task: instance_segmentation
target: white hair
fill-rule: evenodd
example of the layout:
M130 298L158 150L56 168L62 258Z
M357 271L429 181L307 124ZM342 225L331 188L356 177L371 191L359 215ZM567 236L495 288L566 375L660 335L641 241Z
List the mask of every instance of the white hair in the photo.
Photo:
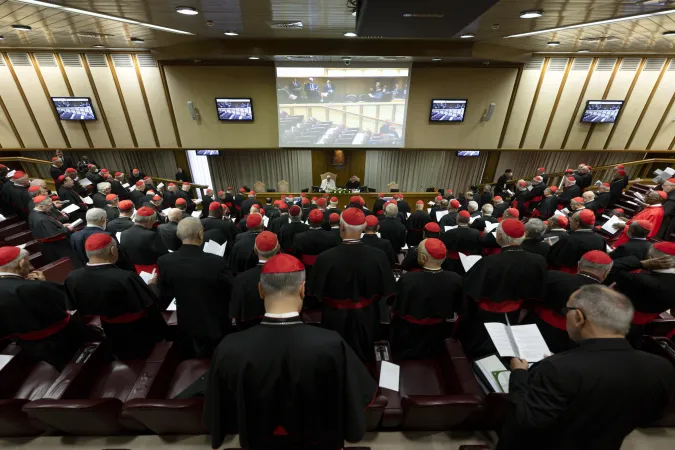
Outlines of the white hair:
M142 216L138 214L137 213L134 217L134 222L137 223L147 223L156 221L157 215L157 214L153 212L154 213L150 216Z
M4 265L0 266L0 272L15 272L18 270L20 262L25 258L29 258L30 254L26 249L21 249L18 255L15 259Z
M469 201L467 205L467 209L471 212L474 212L478 210L478 203L475 201Z
M305 280L305 270L301 271L286 273L261 274L260 279L260 284L265 295L271 295L279 293L293 294L293 293L297 292L300 286Z
M39 186L46 189L46 182L42 179L34 179L30 181L30 186Z
M99 193L102 193L107 189L111 188L111 184L108 182L102 182L97 184L97 189Z
M543 222L539 219L533 218L528 221L525 226L526 232L526 236L529 238L542 240L543 236L546 231L546 227Z
M365 229L366 225L365 221L362 225L353 225L347 224L344 220L342 216L340 218L340 223L343 228L350 234L363 233Z
M96 257L100 257L104 258L112 255L111 254L110 250L112 246L116 246L116 242L112 239L111 242L106 245L102 248L95 250L86 250L85 252L88 258ZM88 239L92 237L90 236Z
M592 285L584 286L578 290L574 296L569 299L570 305L581 310L588 321L605 329L610 330L625 335L630 329L634 311L633 305L625 295L601 285Z
M525 238L525 236L518 238L514 238L504 233L501 222L497 229L496 236L497 243L502 247L516 245L520 245Z
M487 203L483 205L481 209L483 214L489 216L494 212L494 208L492 204Z
M280 250L280 246L278 242L277 241L276 247L269 251L265 252L264 252L259 249L254 245L258 255L259 259L267 260L271 258L276 255L279 251Z
M398 208L396 204L390 204L386 206L385 211L385 216L390 217L396 217L398 213Z
M595 193L591 191L587 191L582 194L582 198L583 198L585 202L589 202L594 200L595 198Z
M86 211L86 218L87 224L93 223L97 223L104 219L106 219L107 215L105 211L103 209L97 208L93 208Z
M203 228L201 224L200 220L194 217L187 217L178 223L176 235L183 242L186 240L195 240L199 239L199 234Z

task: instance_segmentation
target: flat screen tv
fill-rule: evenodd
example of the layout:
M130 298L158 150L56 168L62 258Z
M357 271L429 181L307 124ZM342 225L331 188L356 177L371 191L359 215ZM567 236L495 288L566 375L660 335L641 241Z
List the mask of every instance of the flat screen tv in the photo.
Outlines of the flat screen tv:
M457 156L460 157L476 157L480 156L480 151L457 151Z
M431 105L430 122L463 122L464 120L466 108L468 101L465 99L433 99Z
M251 122L254 120L252 103L252 98L215 98L217 110L218 119L222 121L241 122Z
M52 97L51 99L60 119L66 121L90 121L97 120L92 104L91 99L87 97Z
M196 150L196 155L203 156L219 156L219 150Z
M614 123L617 119L620 111L625 101L617 100L618 101L611 100L589 100L583 113L581 119L581 123Z

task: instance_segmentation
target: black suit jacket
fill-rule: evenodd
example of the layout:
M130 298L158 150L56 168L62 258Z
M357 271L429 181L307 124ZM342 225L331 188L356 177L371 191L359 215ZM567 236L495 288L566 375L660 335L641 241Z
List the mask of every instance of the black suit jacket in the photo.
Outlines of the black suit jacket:
M629 241L617 247L610 255L613 260L629 256L633 256L637 258L641 261L648 259L648 252L652 245L647 239L630 239Z
M504 212L505 211L509 208L509 204L506 202L504 202L494 207L492 215L492 217L496 218L500 218Z
M508 416L496 450L532 450L536 449L557 450L586 449L602 450L619 449L625 436L639 426L649 424L660 417L673 395L675 371L668 361L657 356L634 350L625 339L595 339L582 342L579 347L547 358L527 371L517 369L510 374L509 398L515 406Z
M406 245L406 226L402 224L398 217L387 217L379 222L379 231L382 238L387 240L390 242L394 252L399 253L402 247Z
M377 248L383 251L387 256L387 257L392 265L397 262L395 253L391 244L387 239L380 238L373 234L374 235L364 235L360 240L365 244Z
M175 251L181 247L182 243L178 238L176 233L178 224L177 222L169 222L158 226L158 232L162 241L168 250Z

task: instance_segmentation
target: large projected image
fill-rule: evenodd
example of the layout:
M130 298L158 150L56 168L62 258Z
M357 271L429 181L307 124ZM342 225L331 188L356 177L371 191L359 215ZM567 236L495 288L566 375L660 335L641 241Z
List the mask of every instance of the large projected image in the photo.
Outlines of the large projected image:
M284 147L321 147L325 146L356 147L403 147L409 80L409 68L299 67L277 66L277 90L279 118L279 146Z

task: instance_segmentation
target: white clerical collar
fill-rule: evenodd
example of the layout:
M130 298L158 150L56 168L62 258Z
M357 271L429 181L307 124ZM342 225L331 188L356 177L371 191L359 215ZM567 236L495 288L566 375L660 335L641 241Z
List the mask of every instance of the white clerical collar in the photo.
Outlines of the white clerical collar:
M86 265L89 267L94 267L106 265L113 265L113 263L109 263L105 262L107 263L97 263L91 264L93 263L87 263Z
M258 264L263 264L267 262L267 260L261 259L259 259L258 262Z
M267 313L266 312L265 317L279 319L283 319L287 318L298 317L300 313L296 312L289 312L287 313L275 314L271 313Z
M637 238L633 237L633 238L630 239L633 240L642 240L644 241L648 238Z
M24 278L20 275L15 273L7 272L0 272L0 277L9 276L15 277L23 279Z
M652 271L658 273L675 274L675 268L671 268L669 269L654 270Z
M104 229L103 227L91 224L87 224L87 228L98 228L104 231L105 231L105 227Z
M656 204L652 205L647 205L647 207L651 207L653 208L658 207L662 207L662 204Z

